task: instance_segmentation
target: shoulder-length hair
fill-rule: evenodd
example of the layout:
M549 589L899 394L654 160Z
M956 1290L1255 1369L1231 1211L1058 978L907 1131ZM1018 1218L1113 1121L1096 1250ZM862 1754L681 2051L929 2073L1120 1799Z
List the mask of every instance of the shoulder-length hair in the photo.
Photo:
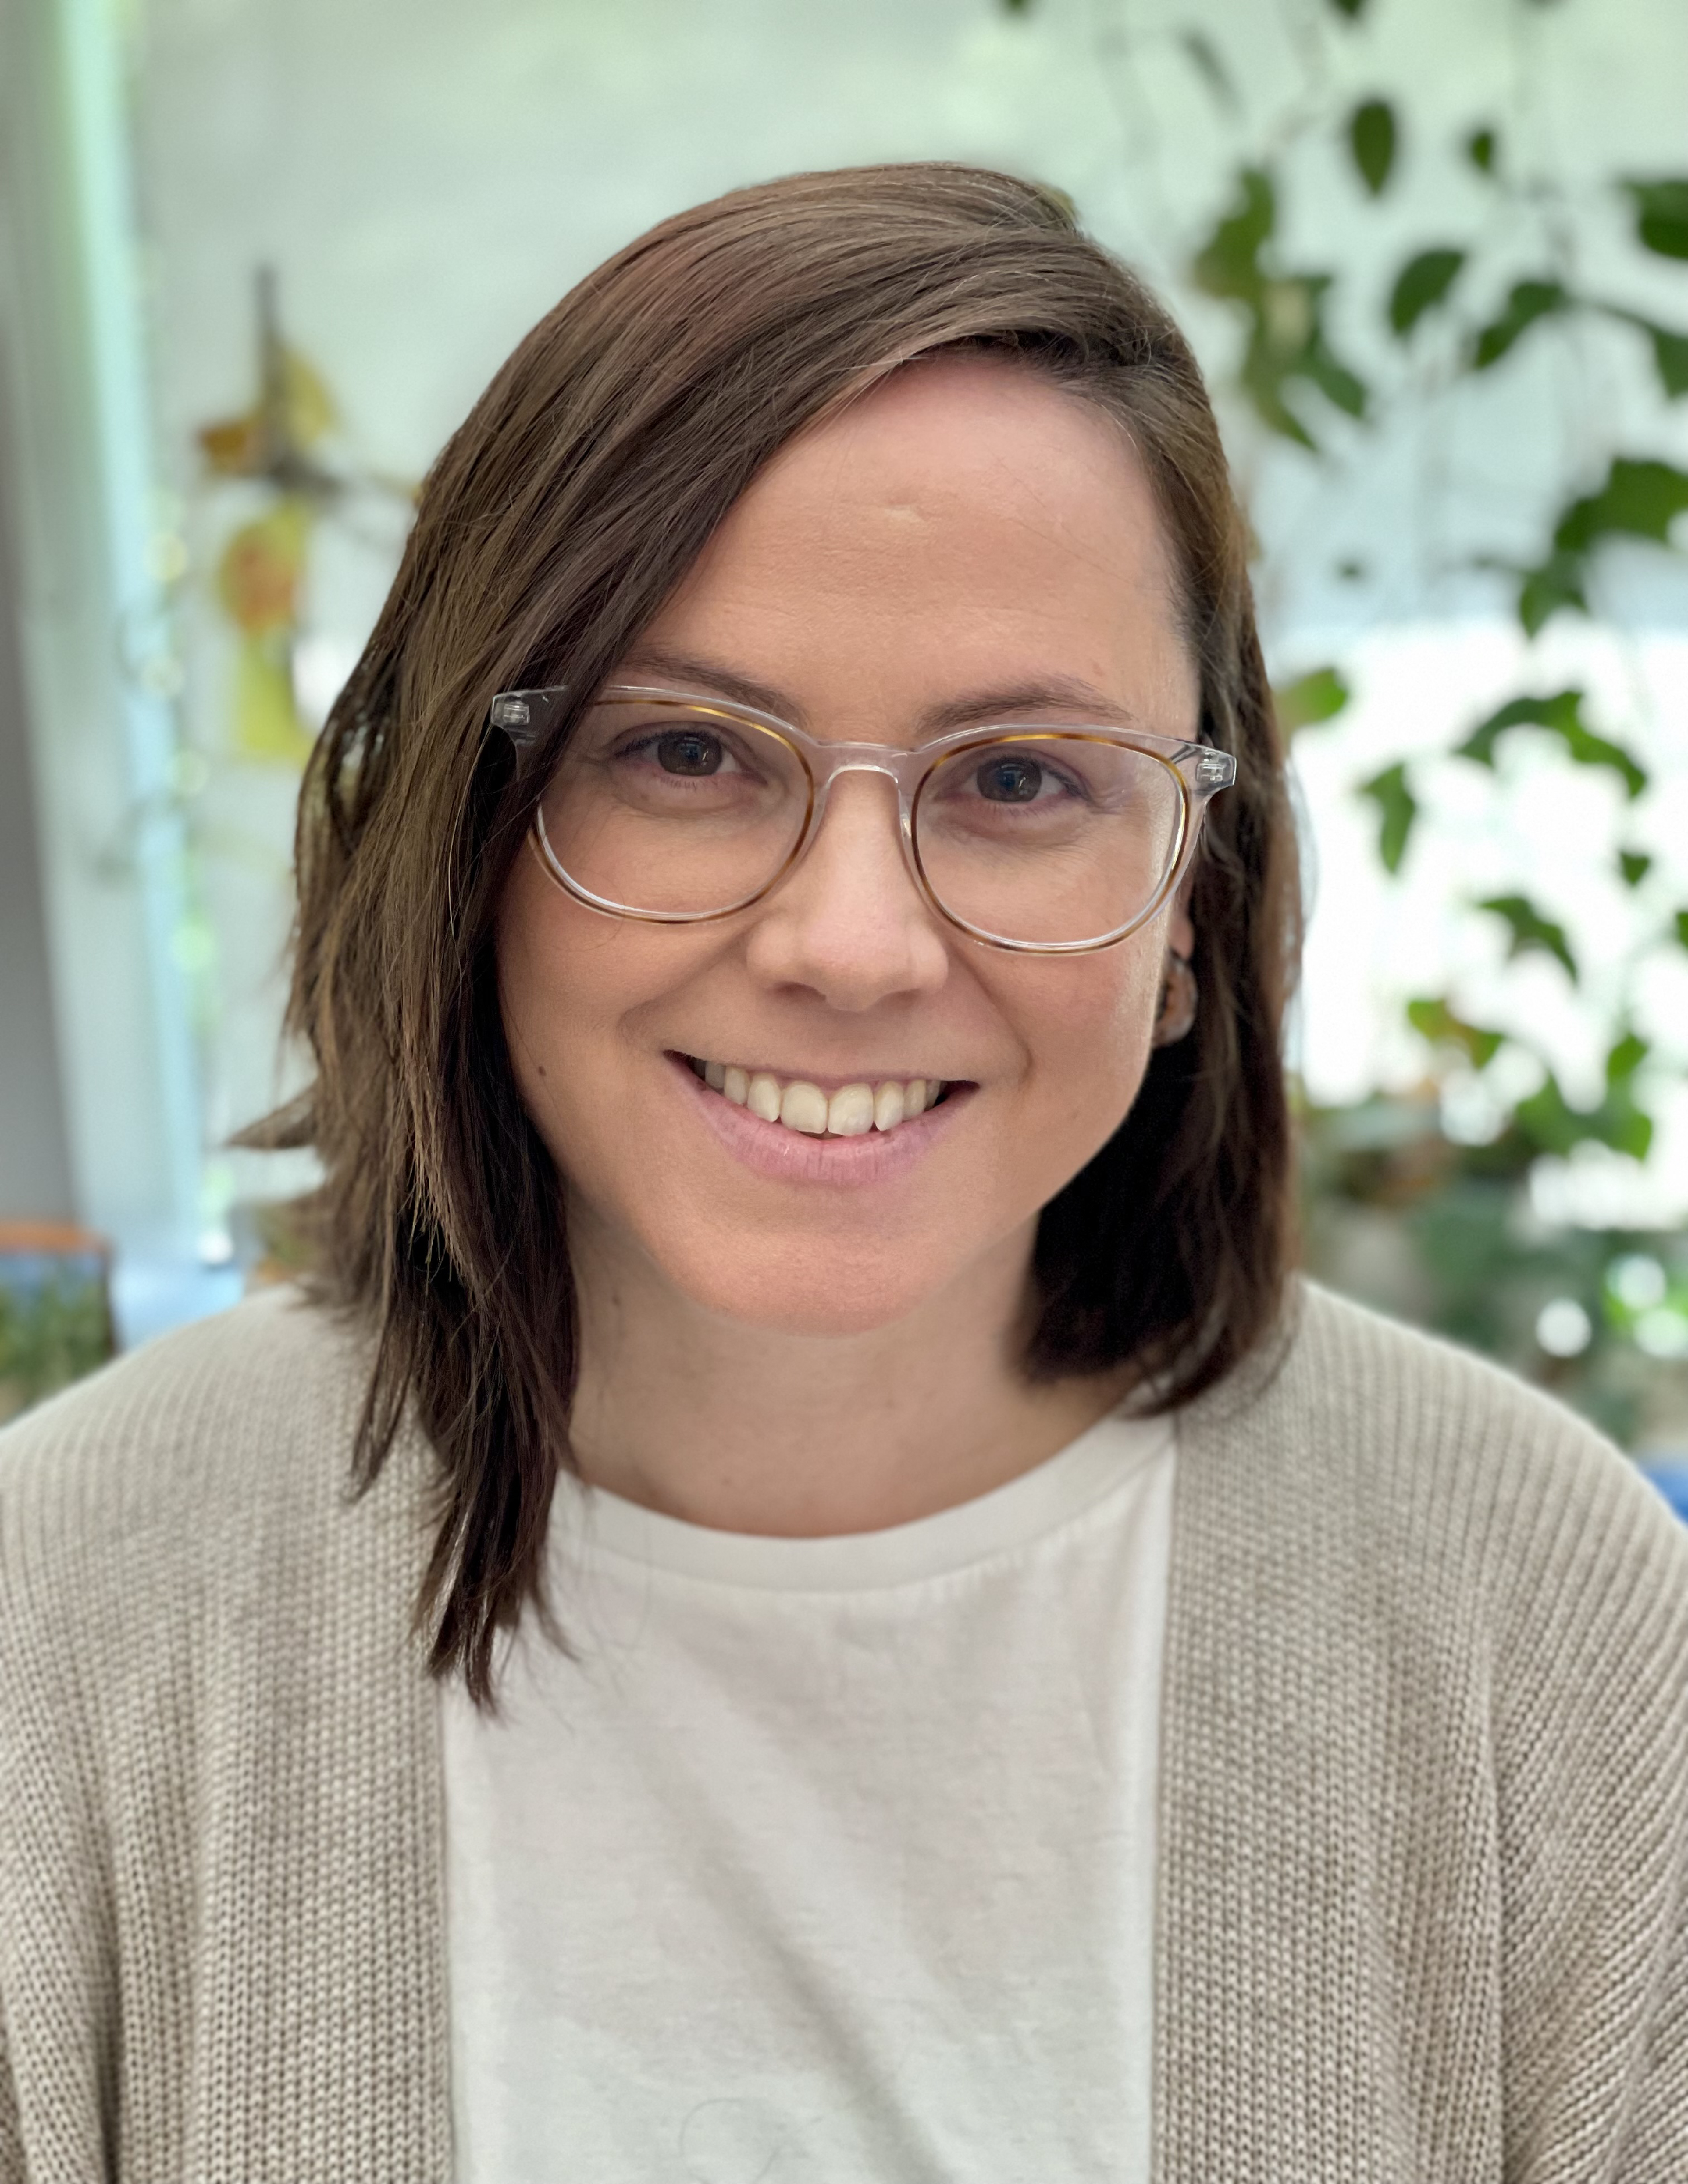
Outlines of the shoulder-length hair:
M1279 1030L1298 939L1293 833L1246 570L1246 537L1198 367L1169 316L1133 275L1082 234L1054 194L994 173L933 163L805 175L737 192L666 221L592 273L522 340L432 469L392 593L308 765L297 827L298 907L287 1024L315 1056L315 1082L248 1142L314 1145L325 1178L305 1206L320 1295L359 1311L373 1329L373 1364L354 1453L358 1482L374 1479L407 1412L430 1440L441 1467L438 1530L417 1607L436 1674L461 1669L477 1702L489 1702L494 1641L532 1602L546 1617L542 1549L577 1377L577 1315L559 1176L515 1090L495 988L494 911L572 716L521 763L487 716L500 689L561 683L588 698L655 614L752 477L792 436L911 359L958 345L1004 353L1116 418L1144 464L1173 549L1187 637L1200 671L1202 735L1239 758L1238 783L1212 805L1190 894L1201 1002L1194 1032L1157 1053L1126 1123L1043 1212L1034 1257L1039 1308L1025 1363L1034 1376L1088 1373L1134 1360L1159 1408L1174 1408L1224 1375L1273 1323L1284 1284L1291 1153Z

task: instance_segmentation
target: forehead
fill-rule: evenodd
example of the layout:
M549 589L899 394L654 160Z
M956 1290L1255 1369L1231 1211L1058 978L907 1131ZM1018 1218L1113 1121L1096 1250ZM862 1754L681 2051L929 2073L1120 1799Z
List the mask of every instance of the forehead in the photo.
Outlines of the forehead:
M1179 631L1169 549L1145 471L1123 426L1099 407L1010 359L945 357L905 367L781 450L746 490L648 635L652 644L716 655L763 682L794 690L807 708L823 685L844 682L870 708L942 701L947 687L1077 679L1108 692L1131 714L1189 712L1195 680Z

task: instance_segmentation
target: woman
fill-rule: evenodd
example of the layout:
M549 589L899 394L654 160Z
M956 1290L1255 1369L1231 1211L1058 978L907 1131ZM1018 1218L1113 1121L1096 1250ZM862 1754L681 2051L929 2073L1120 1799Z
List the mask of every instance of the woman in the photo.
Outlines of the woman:
M271 1135L319 1150L316 1281L154 1345L14 1429L0 1470L3 1557L0 2176L40 2178L1209 2180L1680 2180L1688 2168L1688 1541L1623 1460L1566 1413L1491 1369L1285 1279L1290 1146L1279 1032L1295 937L1292 844L1234 504L1195 365L1161 309L1039 192L989 173L913 166L794 178L673 219L593 275L521 345L438 462L388 604L313 760L301 811L294 1023L315 1056L311 1089Z

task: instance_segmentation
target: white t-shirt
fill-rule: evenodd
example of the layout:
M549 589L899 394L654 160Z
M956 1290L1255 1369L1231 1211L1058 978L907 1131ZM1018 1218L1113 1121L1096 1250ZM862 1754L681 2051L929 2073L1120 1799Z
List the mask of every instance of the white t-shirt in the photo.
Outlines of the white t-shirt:
M450 1685L443 1713L453 2093L458 2184L1136 2184L1149 2174L1156 1758L1174 1448L1171 1425L1108 1418L1036 1469L965 1505L883 1532L815 1540L741 1536L687 1524L564 1480L551 1529L554 1601L579 1660L565 1658L525 1621L503 1670L501 1715L488 1720Z

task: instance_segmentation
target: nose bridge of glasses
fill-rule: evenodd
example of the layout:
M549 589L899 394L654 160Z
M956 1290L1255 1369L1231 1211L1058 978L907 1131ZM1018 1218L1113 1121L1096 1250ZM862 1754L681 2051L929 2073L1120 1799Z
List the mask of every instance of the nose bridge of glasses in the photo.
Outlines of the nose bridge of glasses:
M915 755L895 748L867 744L835 744L823 747L815 763L815 796L806 837L796 860L807 864L815 851L829 874L828 886L836 886L844 872L853 876L845 887L866 883L875 899L882 901L892 867L882 860L895 860L917 894L922 889L912 855L909 824L915 776L910 769ZM847 793L841 804L833 804L829 791L846 774L879 777L889 785L889 796L862 783L861 800Z
M834 780L847 773L879 774L890 781L904 795L911 788L924 760L924 754L894 746L859 741L811 744L812 758L818 788L822 796Z
M912 755L890 746L857 743L841 743L819 746L811 758L815 788L808 842L811 848L834 807L831 791L846 776L877 777L889 786L889 809L864 783L863 792L867 800L865 815L871 827L883 827L888 820L900 836L905 833L916 779ZM846 796L844 811L854 805L855 798ZM846 831L854 836L855 828L847 825Z

